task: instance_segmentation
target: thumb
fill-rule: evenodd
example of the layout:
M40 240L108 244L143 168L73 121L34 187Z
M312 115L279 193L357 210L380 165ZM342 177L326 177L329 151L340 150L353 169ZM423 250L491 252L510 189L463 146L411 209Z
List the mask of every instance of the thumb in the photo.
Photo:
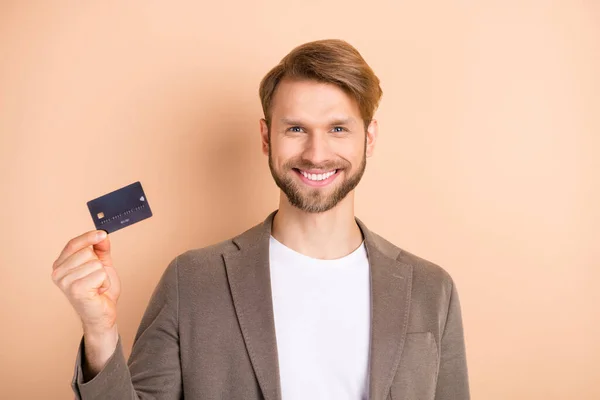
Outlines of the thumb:
M112 266L111 251L111 245L109 236L107 235L105 239L93 245L93 249L97 257L102 261L104 265L108 266Z

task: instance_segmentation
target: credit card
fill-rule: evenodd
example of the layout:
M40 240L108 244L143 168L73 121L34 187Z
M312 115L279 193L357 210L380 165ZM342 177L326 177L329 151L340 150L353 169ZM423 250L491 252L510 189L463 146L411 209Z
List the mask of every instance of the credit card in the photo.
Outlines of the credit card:
M87 205L97 230L104 230L108 233L111 233L153 216L147 198L139 181L87 202Z

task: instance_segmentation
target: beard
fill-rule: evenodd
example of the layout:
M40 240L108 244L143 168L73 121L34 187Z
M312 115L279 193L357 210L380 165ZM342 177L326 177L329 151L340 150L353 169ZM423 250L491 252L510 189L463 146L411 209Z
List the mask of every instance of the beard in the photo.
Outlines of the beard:
M338 162L330 162L316 165L300 158L289 160L283 165L281 173L277 171L273 163L271 152L271 148L269 146L269 167L274 180L277 185L287 197L291 205L305 212L314 213L320 213L325 212L333 208L351 192L359 183L366 169L366 143L362 159L358 168L352 175L348 176L345 174L351 169L351 164L346 160L342 160ZM318 188L311 188L299 182L291 175L296 173L294 169L306 170L317 169L325 171L340 170L344 172L344 180L335 187L332 193L327 194L326 191L330 191L330 187ZM337 185L334 180L330 185ZM339 175L336 180L340 179Z

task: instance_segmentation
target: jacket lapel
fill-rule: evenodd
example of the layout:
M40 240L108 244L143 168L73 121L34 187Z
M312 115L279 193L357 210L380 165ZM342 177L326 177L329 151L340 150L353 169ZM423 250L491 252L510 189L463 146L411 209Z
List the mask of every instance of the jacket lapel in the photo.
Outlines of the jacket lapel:
M412 274L412 266L402 263L396 259L399 253L398 249L367 229L365 225L357 218L357 222L363 233L370 266L371 280L371 331L369 381L369 400L381 400L386 399L402 353L407 329L411 296Z
M269 242L273 218L277 211L274 211L260 224L233 239L237 249L223 254L235 309L254 370L265 400L281 400L281 392L277 349L272 300L269 263ZM413 267L396 260L399 250L369 230L357 217L357 223L362 231L370 266L371 284L371 322L369 384L369 400L384 400L389 392L403 349L408 322Z
M272 301L269 264L269 242L273 212L264 222L233 239L234 244L238 247L237 251L228 252L223 255L235 309L250 358L259 384L265 400L281 400L281 393L277 350Z

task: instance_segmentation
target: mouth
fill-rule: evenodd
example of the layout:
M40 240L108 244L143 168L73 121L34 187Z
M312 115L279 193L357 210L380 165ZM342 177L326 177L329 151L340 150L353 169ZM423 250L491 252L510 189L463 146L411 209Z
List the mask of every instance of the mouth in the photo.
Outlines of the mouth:
M340 169L336 169L328 171L306 171L295 168L293 170L300 178L304 183L310 186L315 187L321 187L329 185L330 183L334 181L341 171Z

